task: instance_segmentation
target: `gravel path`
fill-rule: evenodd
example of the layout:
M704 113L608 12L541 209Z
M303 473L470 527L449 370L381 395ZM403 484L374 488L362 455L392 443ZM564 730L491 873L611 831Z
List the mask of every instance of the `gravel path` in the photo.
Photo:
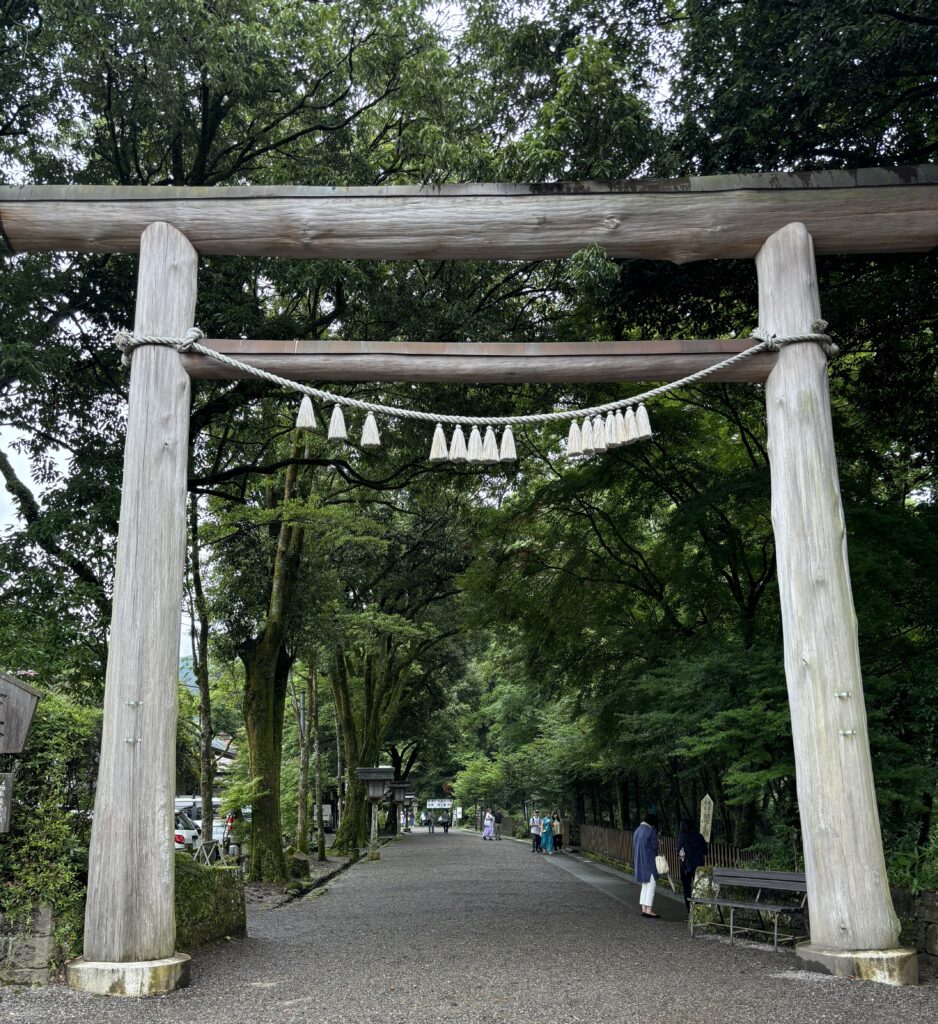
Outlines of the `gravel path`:
M525 844L482 842L478 836L457 832L437 834L416 833L383 848L380 863L361 862L329 884L317 898L298 900L282 908L250 912L250 938L202 950L194 957L192 988L166 997L144 1000L99 999L71 992L60 985L34 990L0 990L0 1020L5 1024L116 1023L214 1024L461 1022L543 1021L547 1024L665 1024L735 1024L828 1022L901 1024L938 1019L938 984L902 989L804 974L792 954L690 937L677 920L644 921L638 917L636 888L591 865L532 855ZM671 918L677 905L661 900L659 908Z

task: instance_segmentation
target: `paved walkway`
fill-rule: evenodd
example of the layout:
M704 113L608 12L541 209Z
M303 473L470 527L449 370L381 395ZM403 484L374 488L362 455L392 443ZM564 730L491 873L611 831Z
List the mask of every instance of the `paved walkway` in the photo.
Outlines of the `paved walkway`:
M826 1022L902 1024L938 1020L938 983L902 990L802 973L792 953L727 945L713 938L691 940L680 920L644 921L638 916L636 888L615 872L569 858L533 856L524 844L483 842L474 834L418 832L383 848L380 863L360 863L331 883L324 895L251 915L250 938L200 951L194 958L192 988L168 997L134 1001L88 997L57 986L31 991L0 990L0 1020L5 1024L45 1024L165 1022L169 1024L321 1024L397 1024L401 1022L510 1022L544 1024L741 1024ZM679 917L680 905L661 899L656 906L664 915Z

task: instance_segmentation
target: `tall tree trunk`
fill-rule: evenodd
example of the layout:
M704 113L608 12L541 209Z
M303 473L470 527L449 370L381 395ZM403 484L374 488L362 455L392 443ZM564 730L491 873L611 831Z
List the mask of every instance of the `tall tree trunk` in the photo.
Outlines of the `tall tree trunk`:
M617 779L617 788L620 818L623 830L631 830L632 826L631 821L631 815L629 807L629 791L628 778L620 775Z
M279 529L266 619L262 633L239 653L245 668L244 717L249 749L252 781L256 784L258 794L253 803L250 880L278 883L286 880L286 868L283 856L280 814L280 772L282 749L284 707L292 659L284 647L286 628L285 617L295 590L304 541L304 528L284 520ZM297 443L293 449L291 463L286 472L283 497L285 508L294 494L297 481L296 462L304 452L303 446Z
M316 820L317 859L322 862L326 860L322 791L322 767L321 763L318 680L314 662L310 672L310 686L313 746L314 752L314 793Z
M918 841L919 845L924 847L928 843L931 831L934 796L930 791L922 794L922 809L920 813L920 828Z
M314 668L308 667L303 691L297 694L291 677L290 684L290 695L297 727L299 746L299 772L297 802L297 820L294 845L299 852L307 854L309 849L308 838L308 791L310 748L310 729L307 721L306 708L311 702L310 696L313 686Z
M360 849L367 845L370 832L370 823L368 813L368 805L362 784L354 777L354 769L349 765L350 772L346 794L343 817L334 838L333 848L336 852L349 853Z
M335 829L338 829L344 816L345 796L345 781L342 750L343 744L337 709L334 705L334 713L336 744L337 776L337 792Z
M345 757L348 780L342 818L335 835L333 847L337 851L350 852L366 845L368 838L368 825L366 811L366 803L363 786L355 777L355 770L359 765L359 737L351 702L345 651L336 648L333 652L330 679L342 744L345 749Z
M369 830L363 788L354 777L356 767L377 765L387 730L398 714L407 676L405 667L413 662L413 657L403 666L394 664L395 644L389 636L381 636L375 650L361 658L362 694L358 713L353 705L349 683L349 663L346 651L338 647L333 652L330 680L344 743L349 781L344 818L337 831L334 848L347 850L363 846L368 842Z
M278 883L286 880L287 874L282 845L280 806L280 783L284 705L291 660L282 646L271 652L270 645L263 642L241 657L246 671L243 709L249 750L251 777L257 788L252 805L250 880Z
M213 750L214 729L212 721L208 658L209 623L207 603L202 584L200 559L198 499L195 494L190 499L190 568L193 598L190 613L192 624L192 646L193 668L200 696L199 712L200 724L200 798L202 811L200 845L204 846L212 842L214 813L213 792L215 765Z

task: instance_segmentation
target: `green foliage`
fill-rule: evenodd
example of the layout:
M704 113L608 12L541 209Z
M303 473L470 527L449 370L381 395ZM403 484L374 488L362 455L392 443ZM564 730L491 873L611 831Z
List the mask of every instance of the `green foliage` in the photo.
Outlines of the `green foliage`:
M483 755L476 755L471 758L465 766L456 776L454 783L454 792L465 807L478 807L495 806L502 802L504 794L504 776L498 764L491 761Z
M246 934L246 912L243 875L238 867L208 866L196 863L188 854L176 853L174 866L175 884L176 949L188 953L203 945L229 938L240 938Z
M14 920L26 920L34 906L47 902L53 906L58 944L64 958L80 952L87 865L87 852L101 722L100 710L81 706L62 694L47 692L40 698L23 754L17 759L10 833L0 837L0 908Z
M926 890L938 891L938 829L933 828L926 844L920 844L914 835L904 836L887 851L887 866L890 884L907 889L915 896Z
M675 105L680 117L676 140L682 168L693 168L700 173L797 168L913 164L934 158L937 96L932 72L938 63L938 17L920 0L901 0L885 5L875 0L860 0L838 7L821 0L782 5L772 0L737 3L724 0L686 0L675 41L679 71L674 83Z

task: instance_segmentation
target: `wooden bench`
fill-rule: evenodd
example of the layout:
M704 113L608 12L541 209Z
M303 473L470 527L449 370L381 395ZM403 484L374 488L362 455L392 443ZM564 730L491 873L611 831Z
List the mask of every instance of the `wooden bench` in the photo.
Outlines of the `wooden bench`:
M728 927L732 944L736 932L746 931L773 935L774 950L778 950L778 920L781 915L800 917L805 923L807 898L805 877L804 873L747 871L738 869L714 867L712 877L720 895L712 897L690 897L691 935L694 936L694 905L717 907L721 922L711 922L717 927ZM758 916L760 927L735 926L734 917L736 909L753 912ZM755 896L750 900L722 895L727 888L755 891ZM794 901L786 903L778 902L778 894L783 892L791 893ZM763 915L771 915L773 921L773 931L766 930ZM724 909L729 909L729 924L724 920ZM769 894L773 900L763 894Z

